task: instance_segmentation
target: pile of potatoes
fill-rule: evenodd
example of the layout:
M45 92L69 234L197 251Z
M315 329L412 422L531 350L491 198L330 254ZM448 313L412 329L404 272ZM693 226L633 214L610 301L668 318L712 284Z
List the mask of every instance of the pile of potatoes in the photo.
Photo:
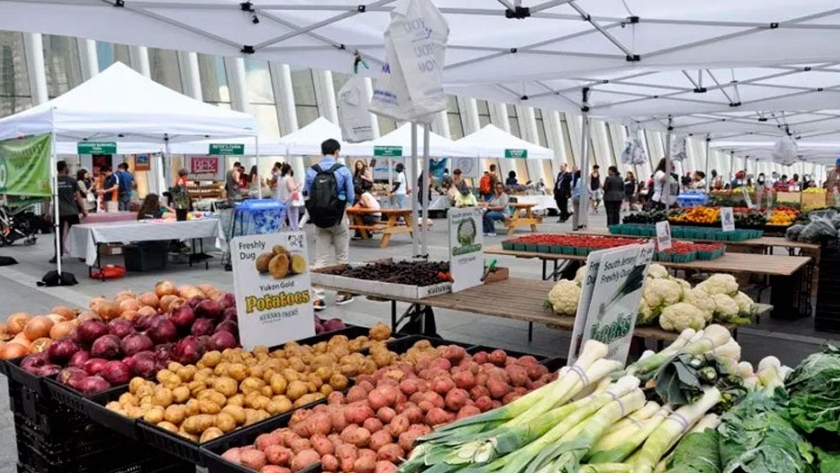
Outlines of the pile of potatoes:
M380 368L395 363L398 355L388 350L385 342L390 336L390 330L383 324L378 324L370 330L370 337L360 337L350 340L344 335L333 336L329 341L305 347L291 341L281 349L270 353L267 348L257 348L250 352L240 348L205 353L196 365L183 365L173 362L156 374L156 382L135 377L129 384L129 391L105 407L130 418L138 418L196 442L206 442L236 429L292 410L322 399L334 392L347 389L351 379L365 374L372 375ZM371 348L367 356L358 352L364 348Z
M328 395L327 403L293 412L287 427L260 435L252 446L232 448L222 454L223 458L264 473L283 473L298 472L319 463L323 472L383 473L396 471L398 463L410 453L417 438L430 433L435 426L480 413L507 403L557 378L531 356L512 358L501 350L477 353L471 356L460 346L434 348L426 341L419 341L403 358L417 362L402 361L395 365L380 368L372 375L362 374L345 394L336 390Z

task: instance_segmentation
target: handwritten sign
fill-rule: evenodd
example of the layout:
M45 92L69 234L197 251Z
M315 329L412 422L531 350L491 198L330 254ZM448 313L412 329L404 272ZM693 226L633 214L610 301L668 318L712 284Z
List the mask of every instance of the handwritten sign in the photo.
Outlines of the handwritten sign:
M733 210L731 207L722 207L720 210L720 214L722 229L722 231L726 232L735 230L735 222Z
M668 221L656 222L656 242L658 251L664 251L670 249L672 246L672 241L670 225Z
M240 337L243 347L248 351L257 346L272 347L289 341L314 336L315 330L311 292L311 280L307 260L306 238L303 232L283 232L260 235L245 236L234 238L230 244Z

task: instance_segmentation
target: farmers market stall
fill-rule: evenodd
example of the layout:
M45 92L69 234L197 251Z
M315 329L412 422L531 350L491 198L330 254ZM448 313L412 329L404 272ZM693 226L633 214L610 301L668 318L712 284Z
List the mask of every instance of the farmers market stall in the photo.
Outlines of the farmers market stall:
M195 241L199 241L200 253L203 253L203 238L215 239L217 248L223 249L223 243L225 239L219 220L214 218L207 218L187 221L157 220L75 225L71 228L66 241L66 246L71 256L84 259L86 265L92 267L101 265L100 256L100 246L111 243L175 240L191 240L195 252ZM209 263L205 262L206 268Z

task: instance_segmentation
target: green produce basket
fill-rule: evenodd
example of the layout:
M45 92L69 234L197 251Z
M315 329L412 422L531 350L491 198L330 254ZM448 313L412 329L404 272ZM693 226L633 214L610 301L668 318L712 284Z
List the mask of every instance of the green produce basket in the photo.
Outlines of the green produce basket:
M535 244L525 243L527 244L524 244L525 249L523 250L526 252L530 252L534 253L538 251L538 246Z
M553 254L562 254L563 252L563 247L559 245L551 245L550 248L550 253Z
M538 244L537 247L537 252L546 254L551 253L551 250L552 246L547 244Z
M514 251L518 251L521 252L526 251L526 245L523 243L513 243L513 247Z
M516 248L513 247L515 246L514 243L507 241L503 241L501 245L502 245L502 249L508 251L512 251Z
M671 262L678 263L688 263L696 259L696 252L692 252L685 254L669 254Z
M610 225L608 227L610 234L616 235L621 234L621 225Z
M574 254L578 256L586 256L589 254L590 250L589 248L580 248L574 247Z
M566 246L562 246L564 247L561 247L561 254L570 255L574 255L575 253L575 247Z
M660 262L670 262L671 260L671 255L663 251L661 252L656 253L656 260Z

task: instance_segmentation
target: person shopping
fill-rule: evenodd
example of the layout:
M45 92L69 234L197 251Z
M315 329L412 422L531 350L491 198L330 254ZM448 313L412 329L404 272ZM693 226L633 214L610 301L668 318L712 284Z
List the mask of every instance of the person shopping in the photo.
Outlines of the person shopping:
M113 173L109 166L102 166L100 169L100 173L105 176L103 185L100 191L104 202L106 212L111 213L119 212L119 180L117 174Z
M118 198L118 207L119 211L129 211L133 190L135 186L134 181L134 176L130 173L128 164L123 162L119 164L117 173L119 185Z
M604 183L604 195L603 199L607 215L607 225L610 226L620 224L620 213L624 196L624 183L616 166L609 166L608 171L608 175Z
M564 223L569 219L570 215L568 207L569 199L571 196L572 174L568 172L566 163L562 163L560 171L557 176L554 191L554 198L559 211L559 218L558 223ZM577 209L572 210L577 212Z
M465 181L461 181L458 185L458 194L455 200L455 207L459 208L472 207L478 207L478 202L475 196Z
M76 178L80 193L85 201L85 205L84 208L89 212L96 212L96 192L94 184L90 177L90 173L86 169L82 168L77 173Z
M79 213L85 219L88 215L86 205L79 188L78 181L69 175L69 168L65 161L58 161L57 166L58 177L57 177L58 223L58 230L56 236L59 240L60 255L63 255L65 250L65 228L68 232L72 226L80 223ZM49 221L56 204L51 202L47 207L46 217ZM59 255L55 255L48 261L55 264Z
M627 205L625 210L629 211L632 210L636 200L636 193L638 184L634 174L632 171L627 171L624 181L624 198Z
M288 163L282 163L280 170L280 177L277 182L277 200L285 206L285 212L287 221L290 229L296 232L299 228L300 210L304 203L301 193L302 185L296 182L294 178L294 172Z
M408 182L405 173L405 166L401 163L397 163L395 167L397 174L396 179L393 184L394 186L391 190L390 196L393 196L396 201L396 207L399 209L406 209L406 196L411 193L409 188L408 190Z
M487 203L486 212L482 215L484 236L493 237L497 236L495 229L495 221L505 221L510 218L509 197L505 192L505 186L501 183L496 183L494 194Z
M590 189L591 191L590 200L594 213L598 213L599 206L603 197L603 192L599 169L599 165L593 165L593 170L590 176Z
M137 214L137 220L162 219L176 219L176 214L175 210L161 202L159 196L153 193L149 193L144 199Z
M381 207L378 201L370 192L363 189L360 185L356 185L355 190L357 201L353 208L358 209L363 209L375 211L379 211ZM361 213L359 215L364 226L373 226L380 222L382 218L382 212ZM363 239L362 234L358 229L352 239L357 240ZM365 229L366 238L372 238L372 233Z

